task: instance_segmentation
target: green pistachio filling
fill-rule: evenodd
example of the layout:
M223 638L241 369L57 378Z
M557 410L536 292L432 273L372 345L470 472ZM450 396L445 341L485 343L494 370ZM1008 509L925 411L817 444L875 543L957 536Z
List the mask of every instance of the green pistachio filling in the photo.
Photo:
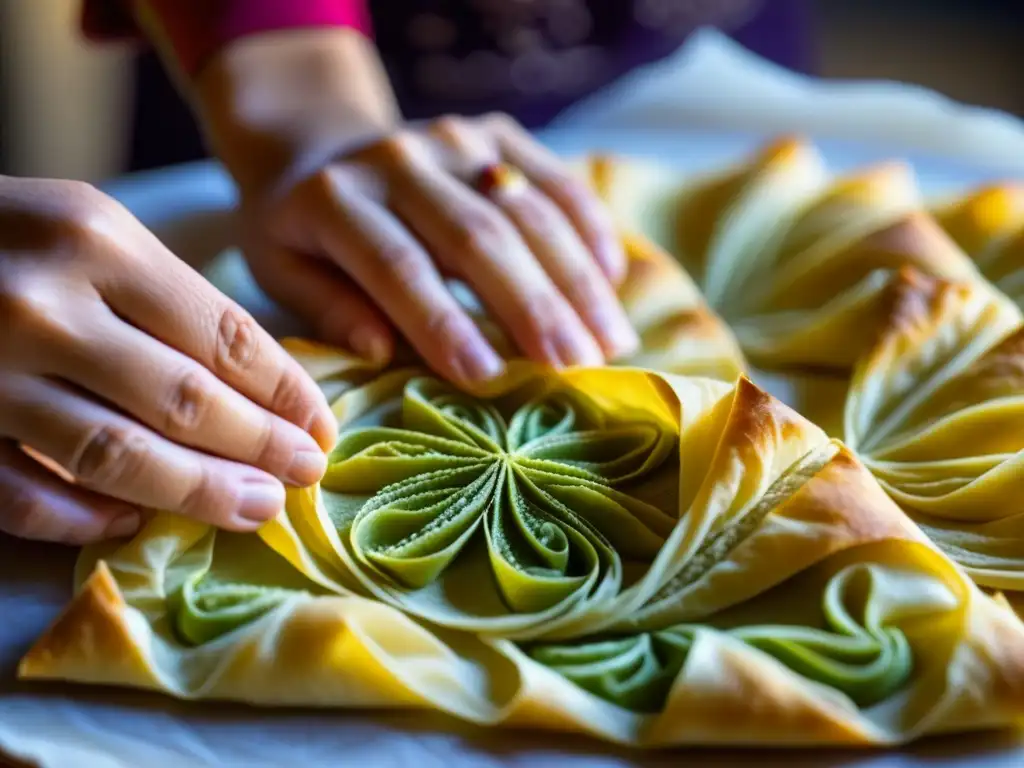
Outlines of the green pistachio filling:
M852 570L848 569L832 577L825 591L822 608L824 628L794 625L750 625L722 631L728 635L771 656L795 672L811 680L841 691L861 707L868 707L889 697L907 682L913 671L913 655L906 637L899 629L883 626L871 609L872 597L869 593L859 619L848 610L844 593ZM530 656L593 694L625 708L642 712L657 712L663 707L673 683L682 670L698 634L711 628L695 624L682 624L625 637L533 647Z
M399 403L377 423L353 426L341 434L322 485L325 494L334 494L341 517L332 516L352 567L363 569L390 589L416 592L439 582L459 557L478 558L479 590L496 592L510 613L534 614L567 604L604 578L612 597L622 589L623 561L650 564L673 527L678 488L664 479L679 477L676 435L653 421L608 419L589 399L568 391L542 391L494 402L478 401L426 378L409 381ZM745 514L709 537L696 556L641 609L643 631L523 646L531 657L593 694L635 712L656 712L662 709L694 646L710 633L720 633L771 657L803 677L843 692L859 706L872 706L904 686L913 671L912 651L902 631L887 624L878 589L850 589L854 565L833 576L825 587L819 619L793 624L752 623L716 629L714 615L697 624L673 621L671 606L680 590L721 561L758 526L778 498L789 497L828 457L812 454L796 464ZM182 642L203 644L259 618L297 592L289 589L228 582L210 577L204 568L185 581L172 599L174 629Z
M173 616L174 629L180 639L191 645L199 645L215 639L257 619L278 605L294 592L290 590L264 587L256 585L219 582L205 578L205 572L201 572L185 581L180 590L173 598L174 607Z
M342 433L322 485L326 492L355 501L358 512L338 528L360 565L394 588L417 591L433 583L461 556L476 556L485 550L494 583L509 611L529 613L547 610L595 583L595 575L616 568L619 556L653 556L671 526L671 518L662 510L627 494L628 489L661 469L676 448L676 437L654 422L615 423L583 396L567 391L543 392L513 404L477 401L424 377L408 383L400 409L387 425L355 428Z

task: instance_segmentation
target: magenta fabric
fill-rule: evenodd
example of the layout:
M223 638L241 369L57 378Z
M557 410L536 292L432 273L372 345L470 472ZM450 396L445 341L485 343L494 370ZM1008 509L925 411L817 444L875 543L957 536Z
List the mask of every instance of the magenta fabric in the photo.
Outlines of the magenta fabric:
M136 36L139 28L133 23L134 15L144 15L156 21L157 33L154 43L168 49L185 73L194 74L218 49L236 39L264 32L291 28L350 27L372 36L371 19L364 0L83 0L83 31L92 38Z
M476 115L492 111L508 112L530 129L541 128L568 107L629 72L672 54L699 26L715 27L758 55L790 69L813 74L817 63L813 0L119 0L85 0L84 28L94 36L124 36L132 33L130 9L133 1L157 13L165 34L152 42L163 48L171 47L187 71L194 72L215 49L238 37L275 29L335 25L358 28L374 39L406 119L426 119L444 114ZM133 168L197 157L203 150L187 112L151 55L140 58L135 102L136 122Z

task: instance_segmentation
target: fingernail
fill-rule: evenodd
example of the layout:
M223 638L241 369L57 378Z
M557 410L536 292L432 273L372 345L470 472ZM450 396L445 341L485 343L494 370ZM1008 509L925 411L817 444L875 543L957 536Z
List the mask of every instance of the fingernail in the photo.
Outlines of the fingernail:
M583 331L574 334L563 331L553 340L554 350L558 360L562 366L594 367L602 366L605 362L604 356L596 342L587 332Z
M115 518L109 523L104 532L104 538L120 538L130 536L137 532L141 524L141 515L137 512L127 512Z
M619 284L625 275L626 267L626 259L622 247L613 239L606 241L597 246L595 255L599 264L613 285Z
M623 313L619 317L613 318L603 315L596 320L603 343L604 351L610 359L626 356L636 351L640 345L640 338Z
M238 511L238 517L248 524L260 524L276 516L284 506L285 496L284 488L281 484L261 477L245 479L241 494L241 505Z
M484 382L498 377L505 369L504 361L484 342L471 341L460 348L455 364L460 373L466 380L476 382Z
M310 428L309 433L322 450L326 452L331 450L336 442L337 438L338 427L336 419L333 414L328 408L321 411L314 419Z
M356 328L350 336L350 344L353 350L369 362L379 365L387 363L391 356L391 343L378 331L368 327Z
M327 458L323 451L317 450L299 450L294 454L291 464L287 470L285 479L290 483L297 486L306 486L317 482L324 474L327 464Z

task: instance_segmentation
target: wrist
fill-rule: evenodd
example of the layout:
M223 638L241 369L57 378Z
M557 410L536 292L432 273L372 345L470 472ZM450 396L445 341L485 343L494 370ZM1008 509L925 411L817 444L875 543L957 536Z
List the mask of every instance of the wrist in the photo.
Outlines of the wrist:
M392 130L401 119L389 84L371 41L358 31L347 28L285 30L242 38L222 49L193 82L195 106L209 146L233 176L244 199L263 194L292 177L305 175L339 154Z

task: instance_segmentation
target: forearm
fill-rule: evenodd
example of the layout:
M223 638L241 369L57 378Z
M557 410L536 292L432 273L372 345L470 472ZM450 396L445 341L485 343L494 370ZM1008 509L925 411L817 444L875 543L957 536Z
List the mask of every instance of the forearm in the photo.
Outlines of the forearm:
M400 117L390 86L371 41L350 28L310 30L293 30L241 39L221 50L192 82L193 102L212 151L223 161L244 192L261 188L286 173L303 173L323 165L327 159L356 144L373 139L392 128Z
M222 160L245 194L289 174L314 168L328 157L390 129L399 117L394 97L370 37L369 18L362 0L132 0L134 15L140 27L160 51L198 117L210 149Z

